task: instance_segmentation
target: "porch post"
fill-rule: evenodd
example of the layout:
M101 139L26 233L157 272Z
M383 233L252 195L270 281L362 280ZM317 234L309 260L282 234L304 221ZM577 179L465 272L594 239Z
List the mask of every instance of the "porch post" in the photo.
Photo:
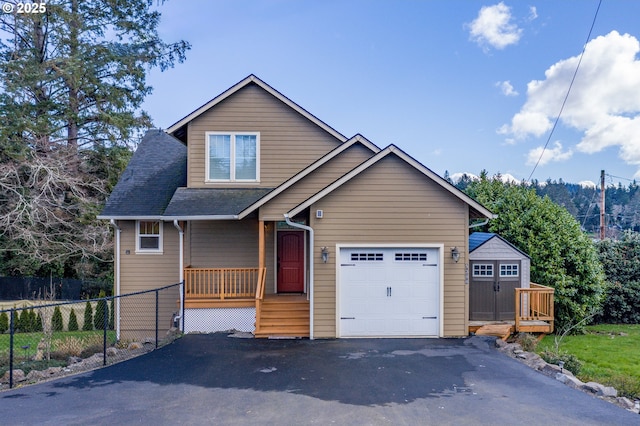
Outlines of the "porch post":
M264 225L265 225L263 220L258 220L259 234L259 238L258 245L259 243L258 254L259 258L258 263L259 268L265 268L265 234Z

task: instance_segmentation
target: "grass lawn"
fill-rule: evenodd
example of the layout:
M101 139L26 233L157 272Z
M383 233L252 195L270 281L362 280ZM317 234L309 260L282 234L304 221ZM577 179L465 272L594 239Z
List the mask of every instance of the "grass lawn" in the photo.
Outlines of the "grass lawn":
M599 325L586 327L586 335L565 336L560 343L560 351L575 355L583 364L582 368L577 377L584 382L592 381L615 387L620 395L635 399L640 398L640 324L634 325ZM554 335L549 335L544 338L537 347L536 352L540 353L546 349L554 349Z

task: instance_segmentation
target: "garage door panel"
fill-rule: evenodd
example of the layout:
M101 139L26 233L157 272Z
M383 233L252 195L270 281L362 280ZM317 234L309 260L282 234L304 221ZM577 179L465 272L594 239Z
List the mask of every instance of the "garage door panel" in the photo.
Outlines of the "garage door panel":
M355 249L343 248L340 252L340 335L346 337L373 336L437 336L439 332L439 319L440 293L438 259L438 249L402 248L359 248Z

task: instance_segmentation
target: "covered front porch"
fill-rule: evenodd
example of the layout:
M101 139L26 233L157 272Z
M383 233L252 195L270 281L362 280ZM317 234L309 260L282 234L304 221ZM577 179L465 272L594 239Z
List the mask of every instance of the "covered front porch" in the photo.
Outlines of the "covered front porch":
M216 322L206 328L230 328L253 332L256 337L264 338L275 337L309 337L309 322L310 314L309 303L306 294L285 293L265 295L265 288L267 268L189 268L184 269L185 287L185 316L202 327L207 323ZM198 326L192 323L188 328L195 330Z

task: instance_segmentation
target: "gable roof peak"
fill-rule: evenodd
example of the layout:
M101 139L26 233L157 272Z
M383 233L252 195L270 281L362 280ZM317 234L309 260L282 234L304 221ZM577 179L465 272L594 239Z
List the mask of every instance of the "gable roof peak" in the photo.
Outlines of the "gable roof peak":
M341 142L345 142L347 138L336 130L312 114L280 92L262 80L254 74L251 74L242 80L212 99L166 129L167 133L172 134L177 131L196 118L250 84L254 84L273 96L316 125L334 137Z

